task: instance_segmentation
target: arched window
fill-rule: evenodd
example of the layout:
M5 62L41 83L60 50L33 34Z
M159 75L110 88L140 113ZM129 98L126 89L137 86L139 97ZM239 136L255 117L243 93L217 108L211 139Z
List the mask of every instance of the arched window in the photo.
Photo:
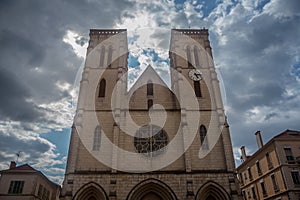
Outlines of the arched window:
M190 47L188 46L187 45L186 54L187 52L187 57L188 67L191 68L192 66L191 53Z
M108 67L111 67L112 63L112 46L109 46L108 54L108 58L107 63Z
M148 111L153 105L153 100L151 99L149 99L147 105L148 103Z
M200 135L200 141L203 149L208 149L208 141L206 135L207 137L207 130L205 126L203 125L201 125L199 129Z
M149 80L147 84L147 96L152 96L153 94L153 83Z
M100 81L99 90L99 95L97 96L101 97L105 97L106 83L105 79L103 79Z
M96 127L94 133L93 149L95 151L99 151L101 142L101 129L99 125L97 126Z
M170 59L171 63L171 66L175 68L177 67L177 65L176 54L172 52L170 52L171 57L170 55L171 61Z
M199 50L197 46L194 47L194 51L195 63L196 67L199 67L200 66L199 59Z
M194 81L194 89L196 97L202 97L201 90L200 81Z
M105 46L102 46L100 56L100 62L99 66L101 67L105 67L102 65L104 65L105 53Z

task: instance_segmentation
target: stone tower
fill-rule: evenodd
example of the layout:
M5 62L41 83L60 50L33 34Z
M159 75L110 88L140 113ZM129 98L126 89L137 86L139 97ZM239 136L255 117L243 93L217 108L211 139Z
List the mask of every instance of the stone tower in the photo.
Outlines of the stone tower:
M76 115L72 131L66 172L61 195L61 199L90 199L128 199L141 200L154 199L173 200L177 199L220 200L239 199L235 175L235 168L229 129L224 113L223 105L216 72L214 65L207 29L195 30L175 29L171 30L171 37L169 54L170 60L171 88L169 88L152 67L148 66L128 92L127 85L127 64L128 60L127 31L123 29L113 30L90 30L90 39L85 66L83 70Z

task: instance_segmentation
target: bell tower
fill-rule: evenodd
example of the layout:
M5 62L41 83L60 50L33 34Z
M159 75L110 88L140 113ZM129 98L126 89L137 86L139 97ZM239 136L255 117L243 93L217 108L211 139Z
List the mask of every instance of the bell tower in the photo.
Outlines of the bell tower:
M200 163L192 164L192 168L196 167L196 169L204 169L206 168L203 163L211 170L215 164L217 169L225 169L233 172L235 167L231 141L229 132L229 128L224 111L221 93L212 55L212 50L210 45L208 29L173 29L171 32L170 52L171 70L171 75L172 89L178 93L180 98L184 98L185 84L189 84L194 91L195 97L199 103L200 121L199 126L200 142L202 143L200 151L199 156L203 158ZM198 160L195 153L191 153L192 160L194 162ZM187 109L182 107L180 108L185 110ZM201 136L201 128L203 133ZM189 154L188 150L185 154ZM211 155L212 159L208 159ZM186 80L184 84L183 79ZM208 164L207 162L213 162Z
M91 29L90 38L85 65L82 76L76 114L72 131L67 166L61 196L62 200L101 199L126 199L131 200L160 199L173 200L177 199L220 200L239 199L235 173L235 168L229 129L225 116L218 80L214 65L207 29L171 29L171 38L169 54L170 58L171 90L164 82L152 67L148 66L133 86L127 90L128 55L127 34L126 29L113 29L109 30Z

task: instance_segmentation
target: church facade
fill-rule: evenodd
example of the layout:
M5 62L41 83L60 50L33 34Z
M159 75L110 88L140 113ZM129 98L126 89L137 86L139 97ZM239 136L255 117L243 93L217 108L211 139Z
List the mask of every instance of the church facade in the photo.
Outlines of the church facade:
M90 38L85 65L83 70L75 119L72 131L66 171L61 194L61 199L66 200L123 199L134 200L161 199L166 200L185 199L208 200L220 200L239 199L238 185L235 175L235 167L229 129L224 112L219 83L214 65L207 29L171 29L171 36L169 54L171 83L168 87L152 67L148 66L133 86L129 90L127 84L128 74L128 42L126 29L117 29L107 30L91 29Z

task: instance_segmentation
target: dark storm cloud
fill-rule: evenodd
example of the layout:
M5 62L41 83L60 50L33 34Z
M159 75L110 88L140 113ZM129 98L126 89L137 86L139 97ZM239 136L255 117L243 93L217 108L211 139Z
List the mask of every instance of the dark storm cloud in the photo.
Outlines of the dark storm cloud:
M34 103L27 101L32 98L31 93L30 86L24 80L24 71L29 71L35 66L40 65L45 55L44 49L38 44L34 41L29 40L14 32L7 30L2 30L0 33L0 40L1 46L0 53L1 57L0 64L0 90L3 95L0 99L0 114L3 119L7 119L19 121L24 121L29 122L38 118L42 116L42 114Z
M55 153L50 143L36 135L35 139L21 139L29 138L31 134L45 132L53 127L66 128L66 120L62 115L68 112L66 98L70 99L70 89L63 90L57 86L66 83L73 86L77 71L84 60L76 55L72 47L62 41L69 29L80 35L74 40L78 45L84 45L87 41L90 28L112 28L125 9L129 14L134 7L131 2L115 0L92 1L76 0L61 0L46 1L32 0L28 1L2 0L0 4L0 90L1 94L0 103L0 121L18 121L19 126L6 130L5 122L0 126L7 132L20 134L0 133L0 166L5 167L10 160L16 159L15 152L22 151L27 160L19 159L19 162L28 162L38 166L45 166L50 167L61 161ZM68 118L72 118L72 113L69 114Z
M0 90L2 94L0 100L0 114L2 117L2 119L29 122L37 119L43 115L36 107L33 103L27 101L27 98L30 98L30 93L27 87L20 81L21 77L18 77L1 66L0 81Z
M268 121L266 120L269 120L274 117L278 115L279 114L273 112L268 114L267 114L264 119L264 120Z
M1 56L3 56L1 60L1 64L4 61L8 62L8 64L12 65L13 69L15 69L21 67L28 67L32 66L39 65L43 59L45 55L45 49L34 40L33 40L23 37L23 35L18 33L14 31L7 30L3 29L5 30L1 30L0 35L1 48L0 50ZM4 65L3 68L5 67Z
M300 111L299 98L299 93L295 92L288 95L288 90L299 91L300 87L295 75L291 73L291 67L298 62L297 57L300 51L300 29L298 25L300 22L299 11L295 12L296 9L290 9L290 3L295 5L300 9L298 1L289 2L289 5L282 4L278 11L278 1L270 1L269 5L269 11L258 15L250 20L249 14L245 8L238 4L233 9L224 21L217 22L218 26L212 28L210 32L210 36L213 48L215 62L220 66L226 89L227 103L230 108L227 112L229 123L231 127L232 138L234 146L238 147L244 145L252 152L257 149L254 133L258 130L261 130L265 141L269 140L275 135L286 129L300 129L299 119L295 117L294 113ZM227 39L225 44L220 43L222 37ZM222 31L221 38L216 30Z
M39 112L36 104L40 104L54 102L69 95L68 91L60 91L56 85L58 81L65 81L72 84L75 78L76 73L82 61L74 53L71 47L63 42L62 40L68 29L73 30L85 36L76 38L76 43L82 46L87 40L88 30L91 28L97 28L112 27L114 23L122 13L125 8L132 7L132 4L125 1L58 1L44 2L32 0L34 1L1 1L0 24L0 37L1 45L0 52L1 76L7 77L1 81L1 93L6 95L0 101L0 114L1 118L10 118L14 120L25 121L29 121L41 116L42 108ZM10 112L18 107L18 114ZM32 99L33 103L26 102L26 99Z
M226 33L228 37L228 41L225 46L221 46L213 51L217 54L216 58L220 65L226 67L226 70L223 70L224 80L231 80L225 85L230 88L228 97L230 102L234 105L234 109L240 110L244 110L255 105L268 105L270 106L281 99L285 91L283 83L283 79L287 79L295 81L295 78L290 76L290 68L293 62L295 62L294 57L289 52L292 48L296 48L300 41L297 35L300 35L300 29L295 26L300 20L294 20L282 22L277 21L268 16L260 16L248 25L240 26L239 24L230 26L234 31L228 30ZM287 31L287 27L293 27Z

